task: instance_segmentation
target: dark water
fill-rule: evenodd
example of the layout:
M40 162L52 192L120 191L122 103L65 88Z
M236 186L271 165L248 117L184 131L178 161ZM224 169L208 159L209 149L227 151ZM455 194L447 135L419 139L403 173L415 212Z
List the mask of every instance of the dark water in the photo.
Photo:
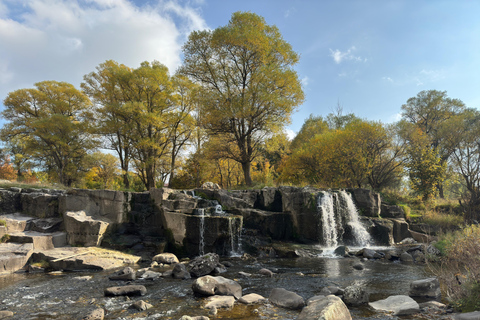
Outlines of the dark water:
M126 283L108 280L109 271L92 273L65 273L57 275L43 274L16 274L0 277L0 310L9 310L15 313L14 319L79 319L90 310L101 307L107 311L105 319L178 319L183 315L208 315L208 311L202 308L204 298L196 297L191 290L192 280L161 279L154 281L135 280L135 284L144 284L147 288L147 294L142 297L104 297L104 289L110 286L122 285ZM236 280L242 285L243 294L256 293L268 297L272 288L284 288L297 293L306 299L319 294L323 286L336 285L343 288L357 282L365 286L370 293L370 301L374 301L398 294L408 294L409 286L411 281L431 276L423 265L408 264L385 261L364 261L365 269L360 271L353 269L352 264L356 262L356 258L310 258L261 260L254 262L242 261L236 258L229 258L234 266L221 276ZM232 311L219 311L216 319L296 319L300 311L292 311L267 305L245 306L236 304ZM368 307L350 309L353 319L395 319L395 317L371 311ZM135 300L143 300L153 305L152 309L140 312L129 308ZM256 275L257 270L267 268L276 272L273 278ZM244 278L239 275L240 271L254 274L249 278ZM88 275L92 276L92 280L84 281L75 278Z

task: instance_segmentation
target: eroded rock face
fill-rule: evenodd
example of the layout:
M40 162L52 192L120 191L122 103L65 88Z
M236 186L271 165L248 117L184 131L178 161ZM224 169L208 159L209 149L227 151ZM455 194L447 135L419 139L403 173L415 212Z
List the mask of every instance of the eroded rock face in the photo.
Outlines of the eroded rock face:
M303 308L302 311L297 319L300 320L316 320L320 319L325 320L350 320L352 319L349 311L347 307L340 298L333 295L329 295L322 298L316 299L310 302L307 307Z
M98 220L86 215L85 211L79 211L77 212L66 212L64 215L64 219L65 229L67 233L67 242L71 245L94 246L99 246L109 225L107 221Z

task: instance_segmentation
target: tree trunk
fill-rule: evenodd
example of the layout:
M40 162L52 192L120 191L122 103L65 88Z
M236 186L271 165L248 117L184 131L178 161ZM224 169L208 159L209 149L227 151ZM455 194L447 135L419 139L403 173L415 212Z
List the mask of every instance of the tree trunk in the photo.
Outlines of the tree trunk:
M123 175L123 182L125 189L129 189L130 187L129 181L128 172L125 172Z
M245 163L241 163L244 175L245 180L245 184L248 186L252 186L253 184L253 182L251 178L251 162L243 162Z
M444 192L444 187L443 183L438 184L438 188L437 186L439 192L439 196L441 199L445 199Z

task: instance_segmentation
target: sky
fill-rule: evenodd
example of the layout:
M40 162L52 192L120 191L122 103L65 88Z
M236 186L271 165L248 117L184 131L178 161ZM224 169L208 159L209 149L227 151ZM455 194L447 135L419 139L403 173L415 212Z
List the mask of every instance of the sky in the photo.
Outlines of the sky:
M284 38L300 56L300 61L295 67L304 89L306 100L292 116L292 122L287 126L290 136L299 131L304 121L310 114L324 116L334 111L339 104L345 113L353 113L361 118L389 123L399 120L401 116L401 105L421 91L432 89L446 91L449 97L460 99L469 107L480 108L480 1L462 0L453 1L390 0L253 0L198 0L182 1L148 0L0 0L0 110L5 109L2 103L8 93L17 89L34 87L34 83L46 80L66 81L79 88L84 75L94 71L99 64L111 59L133 68L138 67L142 61L157 60L166 65L172 74L182 63L182 46L191 31L216 28L227 24L234 11L249 11L264 17L268 24L277 26Z

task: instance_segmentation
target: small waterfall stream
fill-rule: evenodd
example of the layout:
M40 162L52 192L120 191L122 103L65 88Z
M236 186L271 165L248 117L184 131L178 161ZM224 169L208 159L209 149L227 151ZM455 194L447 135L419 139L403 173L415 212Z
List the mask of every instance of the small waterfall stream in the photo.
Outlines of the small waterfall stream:
M371 245L371 236L360 221L358 211L350 194L343 190L335 192L325 191L320 192L317 197L317 208L319 215L319 224L321 224L321 229L318 234L324 235L320 242L325 248L334 249L342 242L346 226L350 227L353 238L354 245L363 247Z
M204 250L205 246L205 241L204 237L205 229L205 209L197 209L200 216L200 228L199 232L200 236L199 247L199 251L200 255L204 255L205 254Z

